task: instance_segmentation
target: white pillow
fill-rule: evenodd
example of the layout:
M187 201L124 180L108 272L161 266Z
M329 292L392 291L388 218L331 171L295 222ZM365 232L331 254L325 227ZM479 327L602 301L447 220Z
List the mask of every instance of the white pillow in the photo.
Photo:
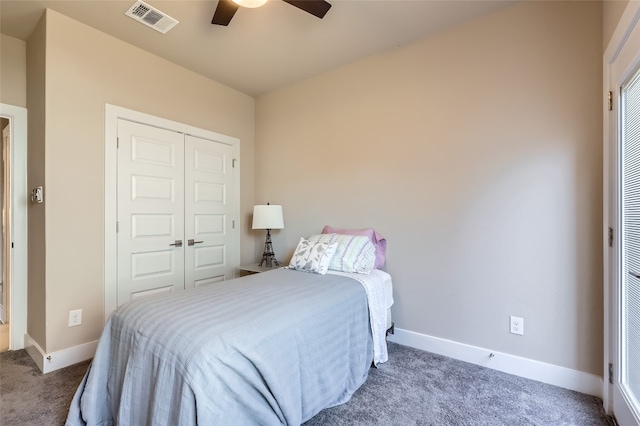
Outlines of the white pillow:
M375 247L367 236L359 235L333 234L322 234L309 237L310 243L338 243L338 246L330 262L328 269L344 272L355 273L368 274L375 268Z
M322 275L326 274L331 260L338 246L337 242L333 243L327 242L311 242L301 237L299 243L290 261L289 268L301 271L316 273Z

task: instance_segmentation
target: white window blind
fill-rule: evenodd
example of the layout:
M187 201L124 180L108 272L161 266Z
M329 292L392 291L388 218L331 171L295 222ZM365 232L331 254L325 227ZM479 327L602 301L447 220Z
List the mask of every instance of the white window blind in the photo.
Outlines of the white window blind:
M636 73L634 77L622 87L621 135L622 147L622 196L623 204L622 208L623 238L622 245L623 253L621 301L622 315L622 351L621 370L622 386L626 388L627 395L632 399L636 406L640 400L640 73Z

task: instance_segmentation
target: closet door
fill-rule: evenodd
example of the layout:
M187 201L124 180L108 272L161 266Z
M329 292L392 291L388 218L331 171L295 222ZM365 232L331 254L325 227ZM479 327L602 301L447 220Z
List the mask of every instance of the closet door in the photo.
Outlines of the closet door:
M187 238L185 252L185 282L187 288L210 284L232 278L231 256L233 252L233 198L232 147L226 144L202 139L187 135L185 139L185 234Z
M184 252L186 243L184 239L184 138L183 134L118 119L118 195L117 218L118 222L117 245L117 302L118 306L140 296L184 289Z

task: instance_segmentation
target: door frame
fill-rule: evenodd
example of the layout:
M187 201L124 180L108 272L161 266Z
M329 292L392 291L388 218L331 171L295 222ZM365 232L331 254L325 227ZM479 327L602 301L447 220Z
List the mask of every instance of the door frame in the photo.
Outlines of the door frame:
M104 181L104 313L103 321L105 324L110 315L117 308L117 237L116 233L117 207L117 133L118 120L122 119L181 133L226 144L233 146L233 155L235 166L232 171L234 180L233 207L233 219L235 224L232 236L235 248L231 254L231 265L234 270L240 263L240 139L199 128L159 117L109 104L105 104L105 135L104 140L105 158Z
M6 266L10 267L11 281L9 318L10 350L16 350L24 348L24 341L27 330L27 205L28 201L27 182L27 110L21 107L0 103L0 116L10 119L10 128L11 140L9 166L11 170L10 195L12 213L10 219L10 230L11 240L14 245L10 253L11 264Z
M604 286L603 290L604 310L603 392L603 404L606 412L615 414L621 425L639 424L632 413L614 409L614 385L619 381L620 369L620 361L618 356L620 295L619 291L621 248L621 212L619 206L620 195L619 168L619 124L618 120L620 104L618 89L620 82L614 80L613 65L618 58L631 34L640 19L640 2L629 2L616 28L603 57L603 219L603 260ZM630 75L623 76L623 80L627 79L640 63L639 54L625 72ZM608 92L612 93L612 112L608 107ZM609 247L609 226L613 231L613 244ZM609 382L609 367L613 365L613 384ZM616 407L621 402L616 400Z

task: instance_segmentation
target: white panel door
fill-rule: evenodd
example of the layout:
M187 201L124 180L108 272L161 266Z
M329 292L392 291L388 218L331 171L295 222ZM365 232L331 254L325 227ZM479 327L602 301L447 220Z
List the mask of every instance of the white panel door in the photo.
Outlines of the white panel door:
M184 194L184 136L179 133L118 119L118 178L117 188L118 196L117 217L118 223L117 246L117 302L118 306L140 296L184 289Z
M187 288L210 284L232 278L233 268L232 262L233 244L232 232L233 222L233 199L232 146L187 135L185 139L185 234L187 238L185 252L185 283Z
M611 163L605 162L605 167L613 170L609 191L611 197L606 212L612 218L613 228L618 230L617 238L613 238L611 253L605 252L610 262L606 265L611 272L608 277L612 284L605 294L609 297L609 306L605 306L607 329L611 331L609 358L611 397L614 415L621 426L640 425L640 247L640 227L638 201L640 197L640 156L638 152L640 144L640 42L640 3L629 1L605 53L605 75L612 100L611 109L605 114L605 123L611 146L605 146L605 155L611 155Z

